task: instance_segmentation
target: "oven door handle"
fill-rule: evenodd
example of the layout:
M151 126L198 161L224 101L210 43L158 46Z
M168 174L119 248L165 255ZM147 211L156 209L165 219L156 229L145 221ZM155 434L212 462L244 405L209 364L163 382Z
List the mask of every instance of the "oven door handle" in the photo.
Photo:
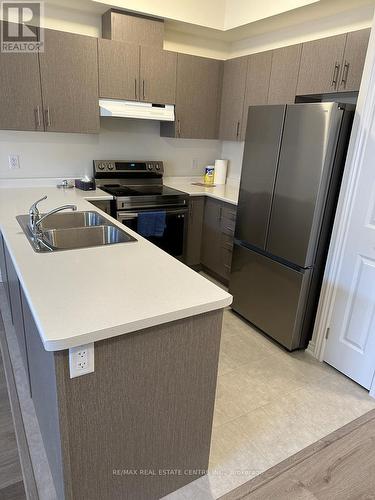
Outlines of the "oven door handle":
M129 220L133 219L138 218L138 213L122 212L118 212L117 217L118 220L122 219L125 220Z
M143 213L165 211L166 215L185 214L188 212L188 208L176 209L167 209L169 208L164 209L160 207L158 207L158 208L154 210L150 210L142 211L137 213L133 212L118 212L117 214L117 218L119 219L130 220L138 217L139 213Z

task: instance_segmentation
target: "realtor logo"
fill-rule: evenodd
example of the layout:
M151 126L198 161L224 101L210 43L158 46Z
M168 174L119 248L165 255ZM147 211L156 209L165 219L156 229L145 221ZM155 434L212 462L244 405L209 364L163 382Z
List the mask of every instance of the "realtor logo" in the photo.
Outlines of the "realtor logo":
M22 1L2 1L0 4L0 18L3 20L1 28L1 52L16 53L44 52L44 31L41 25L41 21L44 13L44 2Z

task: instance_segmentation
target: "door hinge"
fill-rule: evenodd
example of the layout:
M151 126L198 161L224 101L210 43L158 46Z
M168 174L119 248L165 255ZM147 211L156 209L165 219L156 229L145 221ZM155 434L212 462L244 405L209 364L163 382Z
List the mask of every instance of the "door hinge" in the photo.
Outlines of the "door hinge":
M326 339L328 339L330 332L330 327L327 327L325 338Z

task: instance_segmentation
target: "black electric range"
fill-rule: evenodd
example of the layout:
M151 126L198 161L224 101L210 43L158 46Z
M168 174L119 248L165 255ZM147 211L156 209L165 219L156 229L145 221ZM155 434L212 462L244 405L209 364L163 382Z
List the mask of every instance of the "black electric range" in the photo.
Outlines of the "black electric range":
M97 187L112 195L114 199L112 203L111 214L124 224L151 241L175 257L183 258L187 226L186 222L188 209L188 194L163 185L164 166L162 161L130 161L108 160L94 160L94 174Z

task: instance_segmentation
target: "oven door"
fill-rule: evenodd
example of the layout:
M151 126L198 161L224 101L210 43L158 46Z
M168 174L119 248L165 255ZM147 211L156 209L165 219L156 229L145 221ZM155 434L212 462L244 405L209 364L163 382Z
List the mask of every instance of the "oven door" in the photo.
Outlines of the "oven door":
M188 208L155 208L149 209L122 211L117 212L117 220L147 239L171 255L177 258L183 258L185 245L185 238L187 227L186 225Z

